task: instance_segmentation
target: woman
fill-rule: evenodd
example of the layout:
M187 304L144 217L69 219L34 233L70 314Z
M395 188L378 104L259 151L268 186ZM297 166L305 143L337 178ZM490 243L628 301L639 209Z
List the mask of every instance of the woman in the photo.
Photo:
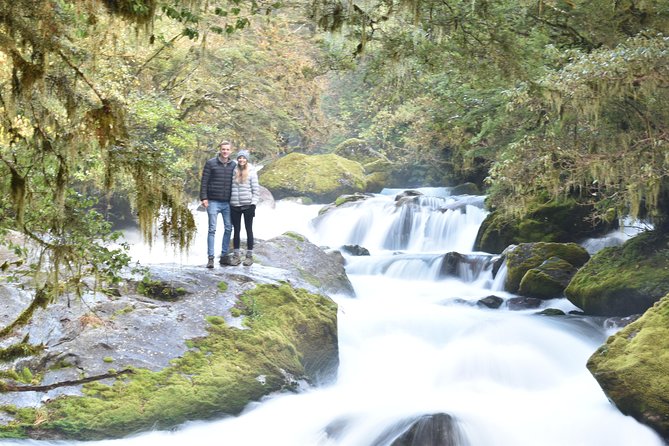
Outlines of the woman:
M245 257L243 263L244 266L250 266L253 262L253 248L254 244L253 229L252 229L256 206L259 200L259 186L257 173L255 169L249 162L250 156L248 150L241 150L237 155L237 164L233 173L232 185L230 202L231 210L231 218L234 230L233 241L234 252L231 261L231 265L238 265L241 261L240 251L241 219L243 214L245 228L247 239L247 248Z

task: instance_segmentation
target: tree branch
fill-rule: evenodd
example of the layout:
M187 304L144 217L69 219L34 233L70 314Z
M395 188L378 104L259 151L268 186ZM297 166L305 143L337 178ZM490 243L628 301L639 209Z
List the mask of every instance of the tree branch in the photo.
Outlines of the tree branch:
M164 43L162 47L160 48L143 63L136 72L135 75L138 76L149 63L155 58L164 50L173 43L179 38L183 36L183 33L179 33L172 38L168 41Z
M131 369L125 369L120 371L93 376L77 380L64 381L46 385L30 386L32 385L21 386L5 383L0 383L0 393L15 392L29 392L33 391L40 392L46 391L61 387L73 386L109 378L115 378L123 375L136 373Z

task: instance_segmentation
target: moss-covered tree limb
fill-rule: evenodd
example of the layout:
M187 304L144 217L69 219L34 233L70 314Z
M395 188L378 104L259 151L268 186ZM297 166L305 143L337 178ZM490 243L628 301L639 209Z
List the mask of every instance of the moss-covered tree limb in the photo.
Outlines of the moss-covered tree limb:
M36 290L35 295L29 306L11 323L2 329L0 331L0 338L5 337L15 329L28 323L32 317L36 309L45 307L49 303L50 297L46 287Z

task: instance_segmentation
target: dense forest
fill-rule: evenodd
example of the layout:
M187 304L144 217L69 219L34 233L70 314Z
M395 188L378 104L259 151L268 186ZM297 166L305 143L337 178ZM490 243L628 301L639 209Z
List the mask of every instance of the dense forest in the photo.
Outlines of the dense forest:
M469 180L485 188L489 207L510 215L521 214L535 204L569 197L592 207L592 221L611 220L625 215L647 219L663 231L669 224L669 9L665 1L497 0L444 1L420 0L278 2L230 0L1 0L0 13L0 235L11 229L25 234L40 247L35 270L49 271L35 305L77 286L86 274L112 280L129 260L122 249L109 249L109 242L116 239L107 215L112 201L128 199L148 240L159 230L178 246L188 246L194 223L187 206L197 189L201 165L223 137L250 149L261 163L291 152L329 153L350 142L371 148L404 169L412 183L452 185Z

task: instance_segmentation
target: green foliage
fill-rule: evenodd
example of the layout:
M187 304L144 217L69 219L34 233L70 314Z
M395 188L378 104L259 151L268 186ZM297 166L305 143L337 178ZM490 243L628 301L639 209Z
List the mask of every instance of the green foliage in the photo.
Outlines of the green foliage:
M337 117L343 131L329 142L334 147L346 138L360 138L396 163L406 163L408 183L439 180L425 166L436 165L445 183L472 181L480 185L490 168L486 184L491 187L490 205L508 214L521 215L538 196L573 197L594 205L593 220L608 220L612 215L629 214L664 225L669 211L669 195L666 177L667 122L666 93L669 15L665 2L513 2L505 0L477 2L367 2L353 5L325 0L315 3L313 13L327 29L340 29L338 40L349 37L349 48L357 56L357 68L351 73L336 73L330 80L337 92L326 104L328 112ZM333 54L341 53L341 45L330 47Z
M669 185L664 174L669 167L664 153L668 146L667 132L668 112L662 104L669 100L664 84L669 72L669 39L662 36L646 37L640 36L623 41L613 49L604 48L590 53L574 53L574 61L540 79L543 96L537 96L526 88L519 88L512 97L514 107L530 111L535 110L542 114L540 132L529 133L508 146L501 154L491 176L499 193L492 196L496 205L512 208L527 197L546 191L555 196L579 195L596 205L602 220L611 212L649 219L660 226L667 223ZM521 178L533 178L533 182L521 182Z

